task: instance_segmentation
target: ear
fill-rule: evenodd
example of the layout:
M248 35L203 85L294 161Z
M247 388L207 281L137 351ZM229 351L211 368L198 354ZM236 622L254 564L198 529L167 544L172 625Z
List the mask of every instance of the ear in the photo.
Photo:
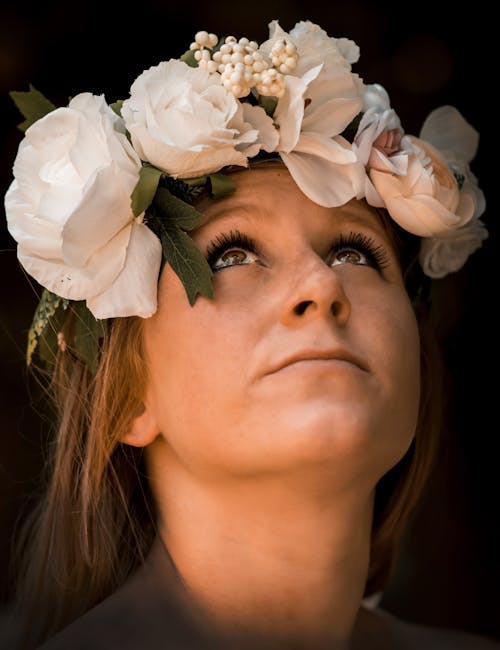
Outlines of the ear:
M127 444L138 447L144 447L150 444L156 438L160 431L152 410L147 404L142 404L142 408L132 420L129 430L121 437L121 442Z

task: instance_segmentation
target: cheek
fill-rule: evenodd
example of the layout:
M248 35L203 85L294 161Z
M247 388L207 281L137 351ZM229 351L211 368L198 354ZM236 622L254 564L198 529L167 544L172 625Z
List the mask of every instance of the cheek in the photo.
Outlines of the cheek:
M184 290L173 278L171 282L165 283L162 289L163 301L156 316L145 324L145 340L149 370L149 381L151 400L160 429L174 446L186 446L194 443L193 437L205 436L205 443L209 445L210 430L219 431L225 426L225 420L240 407L245 396L244 383L249 357L248 352L255 344L254 318L249 307L222 304L200 296L192 307L183 294ZM173 311L176 318L168 317Z
M418 326L414 312L409 301L404 301L399 305L399 309L395 308L387 328L387 347L395 369L395 376L400 377L403 382L402 386L407 386L409 393L419 399L420 373L420 340Z
M374 402L376 406L372 416L379 434L376 452L379 458L381 472L387 470L404 455L414 436L417 424L420 400L420 339L416 318L408 297L403 288L397 284L374 286L365 292L359 291L358 311L352 314L356 329L356 339L360 344L376 380L378 398Z
M381 384L387 392L391 407L390 420L396 431L408 437L408 445L413 436L417 420L420 400L420 338L416 318L410 302L402 289L387 298L379 308L375 325L377 344L376 371L381 375Z

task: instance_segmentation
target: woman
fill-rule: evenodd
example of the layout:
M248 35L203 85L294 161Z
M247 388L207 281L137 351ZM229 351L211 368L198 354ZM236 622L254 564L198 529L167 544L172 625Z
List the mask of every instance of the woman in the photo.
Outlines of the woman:
M132 84L130 97L112 109L102 99L83 93L62 109L51 108L28 129L14 166L14 180L6 196L6 213L22 265L46 288L29 336L29 361L36 352L52 366L52 389L61 410L48 492L28 531L29 552L20 586L31 629L23 630L25 647L148 647L315 648L495 648L497 643L460 633L411 626L367 605L365 598L378 594L389 580L399 538L426 481L437 443L434 397L429 391L433 338L427 327L426 278L439 277L460 267L485 238L483 197L468 166L477 145L477 133L449 106L425 122L419 139L405 134L383 88L365 85L350 69L360 52L352 41L330 38L316 25L301 22L288 34L274 21L263 45L199 32L187 55L147 70Z

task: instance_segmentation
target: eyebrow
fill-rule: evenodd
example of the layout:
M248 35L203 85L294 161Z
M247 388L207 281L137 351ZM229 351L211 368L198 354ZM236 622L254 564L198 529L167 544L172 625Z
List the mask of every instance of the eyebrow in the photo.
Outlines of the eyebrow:
M215 223L228 217L242 217L248 220L255 220L258 222L270 218L272 215L270 211L262 208L263 207L256 203L254 204L242 203L227 207L222 205L216 207L220 208L213 214L208 214L203 212L204 218L201 222L199 228L210 224Z
M346 207L341 205L339 209L343 216L343 222L352 224L359 227L363 227L377 232L382 237L390 241L391 238L386 225L378 214L370 210L364 211L362 215L354 211L344 208Z
M249 203L246 201L241 203L229 206L219 205L214 214L209 214L203 213L205 218L197 228L202 228L211 224L215 224L220 221L224 221L229 218L242 218L246 221L252 221L258 223L273 217L273 210L262 206L257 203ZM386 225L377 213L371 210L367 209L360 214L353 206L344 205L335 208L336 212L332 217L336 216L342 219L342 224L348 227L357 228L363 228L371 231L380 237L392 247L394 247L394 243Z

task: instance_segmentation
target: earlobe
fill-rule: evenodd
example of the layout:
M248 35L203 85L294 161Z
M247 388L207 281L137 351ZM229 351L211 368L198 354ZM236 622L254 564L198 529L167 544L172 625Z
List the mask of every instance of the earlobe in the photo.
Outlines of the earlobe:
M121 438L121 442L127 444L138 447L144 447L150 444L156 438L159 433L159 429L152 411L146 404L142 404L140 411L132 418L130 426L127 432Z

